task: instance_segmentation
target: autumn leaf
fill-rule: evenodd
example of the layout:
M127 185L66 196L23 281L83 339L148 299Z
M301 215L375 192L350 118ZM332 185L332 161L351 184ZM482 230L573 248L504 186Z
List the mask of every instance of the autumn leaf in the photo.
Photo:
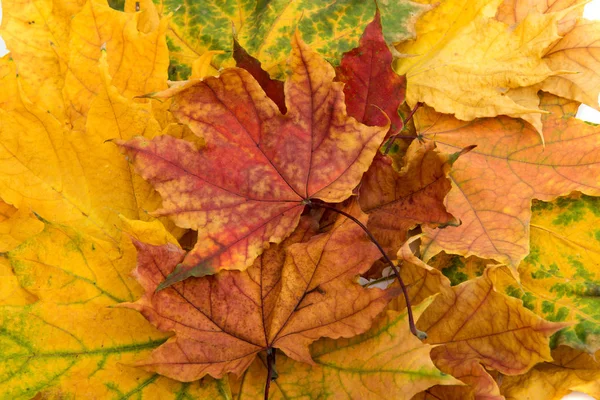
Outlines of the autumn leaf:
M447 178L453 159L451 155L443 154L436 151L434 142L423 143L413 140L404 157L402 167L399 172L393 167L391 158L378 154L362 179L359 191L359 200L361 207L369 216L368 228L393 260L401 246L406 241L408 231L418 225L436 226L454 223L454 217L446 211L444 200L452 185Z
M553 361L539 364L525 375L517 376L502 376L501 393L509 400L514 400L528 398L543 398L549 400L561 400L572 391L582 392L596 398L600 395L600 366L594 356L565 346L560 346L552 352Z
M580 0L563 0L548 2L536 2L529 0L505 0L499 9L496 18L501 21L511 24L520 23L534 9L541 13L554 13L569 9L567 14L560 19L557 32L563 37L546 51L543 58L548 67L555 71L572 71L577 73L566 74L551 76L542 82L541 89L559 96L584 103L594 108L598 108L598 96L600 92L600 80L597 72L600 67L598 60L598 55L600 51L596 38L600 32L600 22L582 19L583 7L587 2Z
M492 19L501 0L485 0L471 1L457 0L444 2L426 14L417 22L417 39L399 44L395 47L404 57L397 60L394 69L400 74L405 74L408 81L407 102L411 107L422 101L439 112L454 114L458 119L468 121L480 117L493 117L499 115L508 115L513 117L542 112L536 107L525 107L504 94L510 89L531 86L561 72L551 70L542 58L548 48L558 39L557 22L566 12L546 14L529 13L514 29L502 22ZM535 100L536 93L531 91L530 96Z
M391 69L392 55L383 37L379 11L377 11L373 21L367 25L359 43L358 47L344 54L339 67L336 70L337 79L345 83L344 92L348 114L364 124L371 126L381 126L387 124L386 117L390 120L389 134L397 134L403 129L403 122L398 112L398 108L404 101L406 86L406 78L398 75Z
M202 383L182 384L130 366L166 340L166 335L157 331L134 311L112 307L124 300L134 300L142 290L128 273L135 258L135 251L128 238L124 238L120 252L111 241L102 241L66 226L45 222L45 230L6 254L20 283L39 300L35 303L18 306L0 305L0 393L12 399L29 399L39 392L45 398L83 397L104 398L136 393L144 398L155 396L167 399L188 396L203 398L227 398L227 382L208 380ZM134 222L131 235L142 233L150 240L171 237L158 222L153 223Z
M184 252L175 245L155 246L137 242L138 264L136 275L147 293L139 300L126 306L137 310L162 331L173 331L177 334L152 353L148 359L138 365L182 381L192 381L209 374L214 377L223 377L228 371L240 375L252 362L260 351L277 347L294 359L313 364L308 345L320 337L350 337L363 332L369 328L373 319L385 306L394 292L363 288L354 282L354 276L367 270L380 254L359 226L342 217L329 232L310 237L317 228L315 218L307 215L291 237L279 245L273 245L245 271L222 271L216 275L190 279L158 292L157 287L184 257Z
M472 387L476 395L500 399L499 387L483 367L496 370L502 373L511 375L524 373L540 361L550 361L549 336L567 325L545 321L524 307L520 301L494 291L492 282L486 272L483 276L469 281L442 292L420 318L418 322L418 328L427 332L428 338L425 343L439 345L432 350L431 356L437 367L444 372L449 373Z
M244 69L250 73L259 84L266 94L277 106L283 115L287 112L285 101L284 85L282 81L271 79L269 75L262 67L260 61L251 56L234 38L233 53L233 57L236 62L236 66ZM349 115L353 116L350 112Z
M504 117L492 119L482 119L466 123L445 115L435 113L428 109L418 115L417 122L420 131L428 138L434 139L440 151L451 153L470 144L476 144L477 148L459 158L454 164L450 176L453 186L446 199L448 212L462 221L462 226L433 230L425 227L426 236L423 240L422 255L425 261L442 250L464 256L475 255L482 258L494 259L515 268L529 252L529 223L531 215L530 204L533 198L548 200L579 190L589 195L600 195L600 188L597 178L600 174L600 154L594 151L600 144L600 129L573 118L579 104L545 94L541 98L541 107L551 113L543 116L545 147L536 131L520 121Z
M389 126L367 127L346 115L342 85L333 81L334 69L296 36L291 60L292 72L286 83L287 114L283 116L248 72L235 68L224 70L218 78L211 78L177 87L156 96L173 98L171 110L178 119L207 142L206 148L198 151L192 143L163 135L151 141L141 138L117 142L134 164L137 172L152 184L163 197L163 206L155 215L168 215L179 226L198 230L198 244L185 258L182 264L159 288L165 287L191 276L203 276L224 269L246 269L270 242L278 243L294 230L305 204L315 199L338 203L349 197L369 165Z
M297 28L306 42L333 64L338 64L342 54L356 47L360 36L375 13L376 6L374 2L354 0L341 3L254 1L242 3L231 1L206 1L183 4L179 1L166 0L158 2L156 7L162 15L173 14L172 20L169 25L168 40L171 61L168 76L173 80L188 79L193 61L209 50L223 50L226 54L214 60L214 65L220 67L230 67L234 65L231 54L234 31L242 47L263 64L263 68L274 78L285 77L287 57L291 49L290 40ZM396 42L414 37L414 22L429 7L408 0L378 3L382 16L385 37L388 42Z
M460 382L436 369L429 357L432 346L423 343L411 334L406 328L408 321L406 312L387 311L378 318L372 328L363 334L349 339L323 339L316 342L311 346L311 354L316 365L310 365L297 362L279 353L277 357L278 379L272 383L270 399L300 398L323 399L346 397L359 399L376 398L409 399L417 392L433 385L456 385ZM232 382L232 390L239 392L234 396L238 399L263 398L266 373L265 359L259 357L241 377L237 383ZM429 306L433 297L413 309L417 317Z
M493 276L497 288L505 293L522 299L526 307L548 320L555 321L567 321L577 323L554 335L553 340L554 345L563 344L593 353L600 349L600 316L598 312L600 305L598 280L600 251L600 202L597 198L578 195L558 199L552 203L536 202L533 208L533 214L531 222L531 252L519 266L520 284L516 283L506 270L496 270Z

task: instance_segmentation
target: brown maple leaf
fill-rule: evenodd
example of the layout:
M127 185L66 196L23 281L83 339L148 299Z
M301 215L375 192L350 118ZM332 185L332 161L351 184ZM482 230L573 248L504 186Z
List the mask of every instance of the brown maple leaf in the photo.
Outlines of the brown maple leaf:
M184 252L174 244L155 246L139 242L134 243L138 249L137 277L145 290L145 295L136 302L125 305L139 311L160 330L176 332L174 336L154 351L150 357L138 365L180 381L193 381L207 374L218 378L231 371L239 376L252 362L260 351L277 348L295 360L313 363L308 346L320 337L338 338L354 336L367 330L376 316L397 291L364 288L356 283L355 277L367 270L381 254L359 226L349 219L340 217L328 232L312 236L317 230L316 218L306 214L292 235L281 244L271 246L246 271L222 271L218 274L186 280L159 292L154 291L184 256ZM364 223L366 216L355 207L355 213Z
M179 226L198 230L198 241L194 249L187 254L181 265L158 289L163 288L191 276L204 276L223 269L246 269L271 242L279 243L293 231L306 204L315 199L337 203L348 198L371 162L389 127L368 127L347 116L342 83L333 82L334 69L295 35L290 62L291 73L285 84L287 113L283 115L250 74L243 69L233 68L224 70L218 78L211 77L170 89L155 96L174 100L170 111L197 135L206 139L206 147L199 151L192 143L167 136L158 137L151 141L141 138L118 142L135 165L136 171L152 184L163 197L163 208L156 214L170 216Z

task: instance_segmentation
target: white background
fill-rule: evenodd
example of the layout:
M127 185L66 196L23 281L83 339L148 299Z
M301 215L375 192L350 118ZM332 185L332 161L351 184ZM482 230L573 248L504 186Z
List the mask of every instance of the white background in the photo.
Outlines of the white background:
M583 104L579 109L577 116L578 117L587 121L596 123L600 123L600 112L597 111ZM594 0L585 6L584 16L589 19L600 19L600 0ZM562 399L565 400L586 400L590 399L593 400L593 398L587 395L579 393L572 393ZM7 51L4 41L0 38L0 56L6 55ZM1 1L0 4L0 22L2 19L2 14Z

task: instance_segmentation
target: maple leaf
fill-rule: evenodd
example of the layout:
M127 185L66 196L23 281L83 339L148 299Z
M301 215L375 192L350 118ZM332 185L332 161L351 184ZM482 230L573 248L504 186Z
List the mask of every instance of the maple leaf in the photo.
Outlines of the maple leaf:
M501 392L507 400L529 398L543 398L549 400L561 400L572 391L582 392L596 398L600 397L600 365L594 356L565 346L561 346L551 352L553 361L539 364L525 375L515 376L502 376Z
M418 322L419 329L425 330L429 336L425 343L439 345L432 350L431 356L437 367L470 385L476 394L500 399L499 390L494 380L485 370L483 366L493 369L505 374L522 374L539 362L551 360L548 337L558 330L564 328L566 324L545 321L526 309L519 300L495 292L489 274L487 269L483 276L469 281L442 292L421 317Z
M317 227L314 217L306 216L296 232L280 245L273 245L245 271L223 271L215 275L189 279L156 293L157 287L186 254L176 246L152 246L137 241L138 263L136 274L146 293L139 301L126 305L137 310L162 331L175 331L176 335L152 353L151 357L138 365L182 381L195 380L207 374L218 378L231 371L239 376L251 363L260 351L277 347L294 359L314 364L307 347L319 337L350 337L366 331L375 317L395 293L378 289L365 289L354 282L354 276L367 270L380 254L359 226L345 218L340 218L329 232L311 237Z
M555 71L574 71L578 73L555 75L544 80L540 86L542 90L598 108L598 96L600 92L600 80L597 72L600 68L598 57L600 50L596 39L600 31L600 22L581 19L586 1L578 0L563 0L548 2L537 2L529 0L505 0L498 10L496 18L509 24L515 24L521 22L534 9L540 13L557 13L568 9L567 15L561 16L558 25L558 32L562 37L545 52L543 59L550 68Z
M336 398L342 393L351 398L378 398L410 399L416 392L433 385L455 385L461 383L452 377L437 370L429 357L432 346L423 343L411 334L406 327L408 321L407 312L387 311L379 317L369 331L349 339L322 339L311 345L311 352L315 365L299 363L290 358L278 354L277 363L278 379L272 383L270 400L290 398ZM240 378L238 383L232 382L232 390L237 398L262 398L264 394L264 381L267 371L265 360L260 356ZM429 306L433 297L413 309L417 318Z
M184 384L131 367L132 363L166 340L166 336L156 330L134 311L113 307L123 300L132 300L141 294L141 289L129 274L135 255L135 250L127 237L117 249L111 241L103 241L66 226L46 222L44 230L9 252L0 261L9 261L17 279L35 298L23 304L0 302L0 327L2 345L0 352L0 393L11 399L30 399L39 392L43 398L88 397L108 398L117 394L137 393L144 398L155 396L172 399L188 396L202 398L227 398L227 381L206 380L202 383ZM127 231L135 237L142 235L145 240L162 243L175 241L159 222L149 223L135 221Z
M313 199L339 203L349 197L370 163L388 129L387 125L380 127L367 127L346 115L341 83L333 83L333 68L296 36L290 63L292 71L286 83L287 114L283 116L248 72L235 68L224 70L218 78L211 77L169 90L155 96L173 98L172 113L196 134L206 139L207 147L198 151L193 144L167 136L160 136L151 141L141 138L118 142L135 166L137 172L151 183L163 196L163 208L156 213L170 216L179 226L198 230L198 242L193 250L187 254L182 264L159 288L165 287L190 276L201 276L214 273L224 268L242 270L248 267L270 242L279 242L292 232L306 203Z
M379 126L387 124L386 114L390 121L389 134L397 134L403 129L403 122L398 112L398 108L404 101L406 86L406 78L398 75L391 69L392 55L383 37L379 11L377 11L373 21L367 25L357 48L345 53L336 71L337 79L345 83L344 90L348 114L361 122L370 126Z
M406 74L408 82L407 101L412 107L419 102L424 102L439 112L455 114L458 119L469 120L479 117L491 117L499 115L508 115L513 117L542 112L536 107L530 108L516 102L504 93L510 89L534 85L557 73L548 67L542 57L548 47L560 38L557 32L557 21L563 16L559 13L545 14L529 13L526 18L513 29L506 24L492 18L501 0L483 0L471 1L457 0L444 2L426 14L417 23L417 40L407 41L396 46L399 52L406 57L398 59L394 67L399 74ZM534 99L524 103L529 104L535 101L535 91L528 95Z
M597 296L599 288L598 282L600 259L600 202L598 198L577 195L558 199L551 203L538 202L534 204L531 224L531 252L519 266L520 283L515 282L507 270L495 270L492 276L498 290L521 299L527 307L539 315L551 321L567 321L576 323L553 336L553 344L563 344L593 353L600 349L600 301Z
M439 149L445 152L453 152L470 144L476 144L477 148L459 158L454 164L449 176L454 184L446 199L448 211L463 222L461 226L434 230L425 227L421 255L427 260L442 250L464 256L475 255L505 263L515 268L529 251L529 223L531 214L530 205L533 198L548 200L578 190L590 195L600 194L600 188L597 178L600 173L600 155L592 150L600 145L600 129L573 118L579 104L544 93L541 99L541 107L550 112L543 117L545 146L535 130L514 119L503 117L476 120L468 123L424 109L419 110L417 121L420 130L429 138L434 138Z
M286 70L286 60L291 48L288 38L298 29L308 44L334 64L338 63L342 54L356 47L360 36L375 13L376 6L374 2L355 0L329 4L314 2L249 1L244 2L213 0L187 4L183 7L180 1L163 1L156 4L161 15L172 14L168 36L171 63L168 76L173 80L187 79L194 61L208 50L223 50L225 54L212 61L216 67L230 67L234 65L232 57L232 35L236 36L243 48L262 62L264 69L274 78L284 78ZM417 18L430 7L406 0L377 4L383 16L384 36L388 42L396 42L414 37L414 24ZM143 1L140 9L146 9ZM150 1L146 7L153 7Z
M389 255L393 258L407 238L407 232L419 224L427 225L431 227L453 223L455 218L445 210L444 200L452 185L447 178L452 162L455 157L437 152L433 142L424 143L413 141L405 154L402 167L399 172L393 167L391 158L378 154L362 179L359 191L359 201L362 209L369 215L368 228Z

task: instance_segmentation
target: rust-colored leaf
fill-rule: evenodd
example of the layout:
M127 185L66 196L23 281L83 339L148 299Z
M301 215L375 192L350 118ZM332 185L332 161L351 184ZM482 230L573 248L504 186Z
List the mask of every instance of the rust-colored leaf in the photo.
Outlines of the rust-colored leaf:
M392 292L376 289L366 289L355 283L355 276L367 270L380 254L359 226L345 218L340 218L329 232L310 237L316 228L314 217L305 216L296 232L280 245L273 245L245 271L223 271L215 275L187 280L155 293L158 286L184 256L184 252L174 245L154 246L138 242L138 266L136 274L146 293L140 300L127 306L136 309L162 331L174 331L177 335L153 352L152 356L140 365L164 375L183 381L195 380L207 374L220 378L229 371L239 375L249 366L258 352L271 348L279 348L293 359L313 364L308 345L320 337L350 337L366 331L375 317L388 302Z
M235 68L224 70L218 78L211 77L163 92L156 97L173 97L172 113L196 134L206 140L206 147L199 152L192 143L167 136L159 137L151 141L141 138L119 143L135 165L136 171L153 184L163 197L163 207L156 214L170 216L179 226L198 230L198 244L185 258L182 265L164 282L162 288L191 276L203 276L224 269L246 269L270 242L279 243L292 232L306 203L313 199L339 203L349 197L370 164L389 126L368 127L347 116L341 83L333 83L334 69L296 36L290 63L292 73L285 82L287 114L283 115L246 70Z
M445 209L444 200L452 185L447 177L452 163L452 156L436 151L434 142L422 143L418 141L413 141L406 153L401 171L396 171L392 164L391 158L378 154L362 180L359 195L360 206L369 216L368 227L391 258L395 258L398 251L407 238L407 232L419 224L424 224L433 227L454 222L454 217Z
M346 84L344 90L348 114L361 122L371 126L378 126L385 125L390 120L390 134L397 134L403 129L403 122L398 113L398 108L404 101L406 86L406 80L404 76L400 76L394 72L391 66L392 60L392 55L383 37L379 11L377 11L374 19L366 28L359 42L359 47L349 52L345 53L337 70L337 78Z
M407 400L418 391L436 384L443 388L461 383L454 378L437 370L429 357L431 346L424 344L407 330L408 317L406 312L387 311L378 318L371 329L361 335L348 339L323 339L316 342L311 346L311 353L316 365L303 364L279 354L277 358L277 370L280 376L271 385L270 399L275 400L295 398L310 399L335 399L339 398L362 399L384 399ZM236 399L256 399L264 397L264 382L267 372L264 357L259 357L236 383L232 382L232 390ZM429 305L433 299L431 298L414 308L414 312L418 317Z
M441 293L418 321L418 328L428 333L427 343L440 345L432 350L432 359L441 370L452 375L473 387L476 394L493 398L500 398L499 389L484 367L494 369L505 374L522 374L539 362L550 360L549 336L567 325L545 321L525 308L519 300L495 292L490 279L486 273L482 276L454 287Z
M423 238L422 255L428 259L442 250L465 256L473 255L498 261L516 267L529 251L529 224L531 216L530 206L532 199L550 200L578 189L587 195L600 195L600 152L596 151L600 146L600 129L574 118L579 104L544 93L541 99L541 107L550 112L543 117L545 147L538 134L533 128L517 120L504 117L478 120L468 123L425 109L418 117L419 130L435 141L440 150L449 153L474 143L478 147L456 160L449 176L454 185L446 200L448 211L463 222L461 226L435 230L424 228L427 235Z

